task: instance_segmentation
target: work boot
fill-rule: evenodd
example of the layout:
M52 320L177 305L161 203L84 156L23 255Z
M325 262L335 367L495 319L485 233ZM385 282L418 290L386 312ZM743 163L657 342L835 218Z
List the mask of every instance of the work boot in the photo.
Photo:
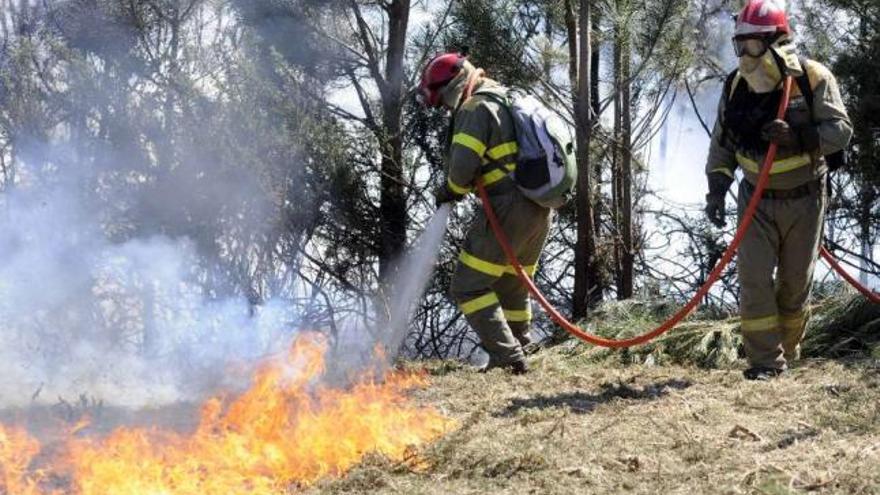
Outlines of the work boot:
M753 367L743 371L744 379L756 381L767 381L780 375L785 371L783 369L768 367Z
M536 342L529 342L529 343L522 345L522 349L525 356L530 356L535 354L543 349L542 345Z
M507 363L500 364L490 359L486 365L478 369L478 373L486 373L496 368L500 368L508 370L515 375L522 375L528 372L529 370L528 366L525 360L518 360Z

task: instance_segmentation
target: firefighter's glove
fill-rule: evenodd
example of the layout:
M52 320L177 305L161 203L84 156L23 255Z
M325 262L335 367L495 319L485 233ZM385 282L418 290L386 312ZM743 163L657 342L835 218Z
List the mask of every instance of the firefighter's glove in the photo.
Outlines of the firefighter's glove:
M785 148L793 148L800 145L798 137L796 133L788 123L783 120L777 119L764 125L761 130L761 135L764 140L774 143Z
M716 226L720 228L726 226L725 196L733 180L730 176L720 172L713 172L707 175L709 192L706 196L706 203L705 213L708 219Z
M706 194L706 206L704 211L707 217L712 224L719 228L726 226L725 195L720 195Z
M444 184L435 189L433 193L435 201L435 206L438 208L444 204L450 202L454 202L462 199L463 195L460 195L453 192Z

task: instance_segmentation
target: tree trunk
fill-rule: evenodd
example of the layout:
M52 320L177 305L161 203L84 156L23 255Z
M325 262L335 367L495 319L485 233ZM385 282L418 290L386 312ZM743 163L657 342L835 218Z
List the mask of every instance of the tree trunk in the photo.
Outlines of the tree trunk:
M614 248L615 276L617 287L617 296L619 300L631 298L633 294L633 270L634 260L632 226L632 131L630 38L626 12L628 8L625 0L619 0L617 4L617 18L615 22L614 49L614 113L615 121L614 130L613 181Z
M598 46L594 46L590 57L591 63L591 78L590 82L591 92L591 106L595 118L598 119L600 111L599 79L600 65L600 60L601 52ZM592 16L592 23L594 32L600 31L600 23L601 19L597 12L597 15ZM598 45L598 41L594 39L592 42Z
M602 299L602 291L598 284L598 265L597 261L593 201L593 173L590 161L590 151L592 127L591 104L591 0L580 0L578 22L579 30L578 57L570 63L577 63L577 77L574 103L575 109L578 174L576 203L577 217L577 239L575 257L575 276L573 310L573 317L578 318L586 317L587 311Z
M380 143L382 151L381 164L381 186L380 213L381 217L380 262L380 276L383 281L388 281L395 263L405 248L407 223L408 219L404 186L403 145L401 122L405 93L403 81L404 75L404 59L406 39L410 9L410 0L394 0L387 9L389 20L389 30L382 99L383 112L382 123L385 136L384 142Z
M590 56L591 71L590 86L590 93L591 101L590 106L593 116L592 125L597 128L600 124L599 117L601 111L600 102L599 84L600 80L600 66L601 58L600 41L595 36L591 36L591 44L592 50ZM594 176L594 188L596 192L596 197L594 197L594 222L596 226L597 236L602 224L601 209L601 186L603 178L602 160L595 160L593 164ZM600 32L600 24L601 20L600 11L591 14L592 33Z
M169 57L168 76L163 112L165 128L164 145L160 155L163 161L162 166L167 170L175 167L177 158L175 150L177 120L176 116L177 96L177 86L180 76L180 64L179 59L181 26L182 22L179 5L174 3L170 5L168 13L171 33Z
M628 27L624 26L623 33L625 37L622 44L621 71L622 92L621 125L621 203L620 207L621 219L619 226L622 244L621 248L621 270L620 285L618 289L618 298L622 300L633 297L633 286L634 254L632 216L633 211L632 196L632 129L631 86L631 59Z
M614 24L612 81L613 85L613 125L611 155L611 182L612 186L611 211L614 280L619 298L621 283L621 271L622 246L620 229L621 223L622 177L621 171L622 137L622 76L622 42L620 17L619 13L615 18ZM620 7L619 0L615 5L618 12Z
M578 22L576 9L571 0L565 0L565 17L567 40L569 55L569 79L573 89L576 88L578 77ZM572 90L573 104L577 105L577 101L576 90Z

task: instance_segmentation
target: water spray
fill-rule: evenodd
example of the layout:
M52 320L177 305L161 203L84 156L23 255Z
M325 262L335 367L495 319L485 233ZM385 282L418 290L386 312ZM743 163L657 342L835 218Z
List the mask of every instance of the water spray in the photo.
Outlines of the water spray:
M422 297L435 266L446 230L448 220L451 210L451 204L447 203L440 206L428 222L425 229L412 245L401 262L394 281L390 309L390 317L388 323L388 338L384 344L393 353L399 349L406 337L406 331L417 303Z

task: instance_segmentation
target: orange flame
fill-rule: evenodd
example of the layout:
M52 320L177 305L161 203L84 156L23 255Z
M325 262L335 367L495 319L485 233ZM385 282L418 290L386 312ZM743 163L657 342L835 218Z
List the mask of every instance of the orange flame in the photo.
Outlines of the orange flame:
M434 440L454 425L433 409L417 407L407 402L404 391L425 384L424 376L391 372L381 384L365 379L346 391L311 385L323 371L326 343L314 337L298 338L285 358L265 363L255 374L253 387L231 402L219 397L208 400L202 407L199 426L191 435L156 429L120 428L103 439L73 437L83 426L75 427L57 454L43 452L42 446L22 429L0 427L0 494L42 495L68 493L87 495L176 495L249 494L262 495L286 493L293 486L307 486L322 478L341 475L372 451L396 460L407 460L414 447ZM59 480L67 480L65 489L58 488Z

